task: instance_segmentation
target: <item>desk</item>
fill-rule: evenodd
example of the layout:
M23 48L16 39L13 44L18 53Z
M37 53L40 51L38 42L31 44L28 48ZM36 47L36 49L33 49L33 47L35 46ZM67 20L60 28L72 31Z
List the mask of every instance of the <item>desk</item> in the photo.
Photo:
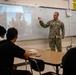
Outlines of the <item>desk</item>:
M57 52L49 50L39 50L35 49L37 50L40 55L41 53L41 56L39 57L34 56L36 55L31 55L30 58L39 59L43 60L45 63L46 64L51 65L56 67L56 73L58 74L59 73L59 69L58 68L60 65L62 61L62 58L64 54L63 52ZM30 49L26 49L24 50L28 50Z

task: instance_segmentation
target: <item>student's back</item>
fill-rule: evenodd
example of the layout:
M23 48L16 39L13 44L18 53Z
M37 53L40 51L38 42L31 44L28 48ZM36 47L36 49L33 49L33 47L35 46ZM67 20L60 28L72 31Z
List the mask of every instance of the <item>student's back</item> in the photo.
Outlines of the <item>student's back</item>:
M0 47L2 45L6 42L8 41L6 40L1 40L0 43Z
M64 56L62 60L63 64L62 62L63 66L63 75L76 75L76 48L71 48Z
M13 67L14 57L23 58L23 55L25 51L11 42L6 40L7 41L3 41L1 42L2 44L0 47L0 60L1 58L0 63L0 70L4 70L2 69L6 70L4 69L9 70L13 70Z
M28 71L22 70L13 70L14 57L22 58L26 58L27 56L27 59L30 55L30 53L29 53L23 49L18 46L14 44L17 39L18 33L17 29L13 28L9 28L6 35L7 39L8 40L4 40L0 42L0 75L30 75L32 74Z

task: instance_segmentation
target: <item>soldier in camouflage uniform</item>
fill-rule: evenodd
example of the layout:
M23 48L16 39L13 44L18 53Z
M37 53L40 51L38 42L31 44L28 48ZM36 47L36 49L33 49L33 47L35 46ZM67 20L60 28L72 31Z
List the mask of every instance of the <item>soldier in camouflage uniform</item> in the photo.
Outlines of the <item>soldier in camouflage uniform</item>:
M55 45L57 47L57 51L60 52L62 51L61 39L65 38L64 37L65 31L64 27L64 23L62 22L58 19L59 13L57 12L55 12L53 17L54 19L50 21L49 21L45 24L43 23L45 22L43 22L41 17L38 17L39 22L41 26L45 28L50 27L49 38L49 45L51 49L51 50L55 51ZM61 35L60 33L61 30Z

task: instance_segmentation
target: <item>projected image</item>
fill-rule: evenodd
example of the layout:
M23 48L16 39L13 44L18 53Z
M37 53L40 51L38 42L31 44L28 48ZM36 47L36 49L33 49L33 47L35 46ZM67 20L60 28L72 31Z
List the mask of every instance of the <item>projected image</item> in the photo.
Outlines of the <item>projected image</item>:
M14 27L18 30L19 34L19 37L28 35L33 31L30 31L31 25L31 14L26 13L28 14L18 13L7 13L7 21L8 29L10 27Z
M7 26L6 27L7 23L6 14L4 11L4 13L0 13L0 25L1 25L6 28Z
M0 25L6 28L7 26L7 18L6 9L8 9L4 6L0 6Z
M46 38L48 37L48 31L50 30L42 28L39 24L38 18L39 16L43 18L45 22L46 23L48 19L51 15L48 14L48 12L50 12L50 9L47 9L48 11L47 13L45 9L43 9L43 10L38 7L31 6L21 5L17 5L11 4L13 5L7 4L0 4L0 25L4 26L6 29L10 28L11 27L15 27L18 31L18 40L29 40L33 39ZM46 13L46 17L45 15Z
M31 23L32 25L31 20L31 13L24 12L24 10L22 6L10 5L6 5L0 4L0 25L4 26L6 29L11 28L9 27L14 27L18 30L19 36L19 37L28 36L32 34L32 29L31 31L32 26ZM26 8L26 7L25 6L25 8ZM27 10L26 9L26 11L27 11Z

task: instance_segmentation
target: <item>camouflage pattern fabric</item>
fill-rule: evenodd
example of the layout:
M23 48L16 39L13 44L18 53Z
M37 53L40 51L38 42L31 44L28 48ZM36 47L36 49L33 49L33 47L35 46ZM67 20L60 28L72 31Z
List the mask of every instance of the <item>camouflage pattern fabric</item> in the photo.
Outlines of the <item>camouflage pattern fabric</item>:
M53 49L55 52L55 44L56 46L58 51L61 52L62 51L61 42L60 36L63 36L64 38L65 32L64 23L59 20L54 21L56 20L54 20L50 20L52 21L48 21L46 24L42 21L39 22L41 26L45 28L50 27L49 33L49 37L50 41L49 39L49 45L52 51ZM59 50L59 48L60 48L60 49Z

